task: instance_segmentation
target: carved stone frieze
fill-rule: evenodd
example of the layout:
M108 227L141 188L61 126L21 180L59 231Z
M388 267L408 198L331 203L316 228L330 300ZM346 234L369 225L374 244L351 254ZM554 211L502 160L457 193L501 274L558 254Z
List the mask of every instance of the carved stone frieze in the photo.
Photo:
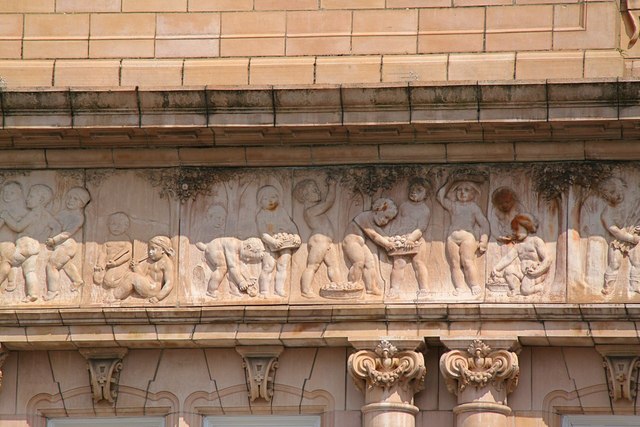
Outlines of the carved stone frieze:
M517 386L519 374L518 358L515 353L507 350L494 350L480 339L475 339L466 350L453 350L443 354L440 360L440 370L445 378L448 390L452 393L459 395L469 387L482 388L491 384L496 390L504 390L507 394L512 392Z
M348 369L355 382L356 386L363 392L376 388L387 390L394 387L398 387L413 394L423 389L426 372L423 355L415 351L399 351L393 344L386 340L382 340L373 351L367 350L361 350L351 355L348 360Z
M284 348L280 346L260 346L258 347L236 347L236 351L240 354L243 360L249 397L252 402L260 399L269 402L273 395L275 372L278 367L278 358Z
M105 401L114 405L118 395L118 386L120 374L123 366L123 359L128 351L126 348L96 348L94 349L81 349L80 352L87 361L90 379L91 388L94 402L98 403Z
M603 356L603 363L607 377L610 397L616 400L626 399L632 402L636 399L638 385L638 376L640 365L640 346L628 346L605 345L601 346L596 346L596 350Z

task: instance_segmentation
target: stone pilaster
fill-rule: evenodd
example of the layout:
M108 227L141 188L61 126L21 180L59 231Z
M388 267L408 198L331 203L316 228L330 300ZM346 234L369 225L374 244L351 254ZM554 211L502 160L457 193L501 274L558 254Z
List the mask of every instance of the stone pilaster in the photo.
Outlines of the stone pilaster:
M423 354L415 350L415 347L410 350L400 350L390 342L386 340L381 340L373 351L369 350L361 350L351 355L348 361L348 369L355 382L356 386L365 394L365 404L362 408L363 418L363 427L415 427L415 414L419 411L414 404L414 394L423 388L426 371Z
M442 355L440 362L440 370L445 378L448 390L457 395L459 405L454 408L457 427L507 427L507 416L512 412L507 403L507 395L517 387L519 373L518 358L515 352L502 349L495 350L482 340L476 339L470 343L466 349L454 349ZM455 345L446 345L451 349Z

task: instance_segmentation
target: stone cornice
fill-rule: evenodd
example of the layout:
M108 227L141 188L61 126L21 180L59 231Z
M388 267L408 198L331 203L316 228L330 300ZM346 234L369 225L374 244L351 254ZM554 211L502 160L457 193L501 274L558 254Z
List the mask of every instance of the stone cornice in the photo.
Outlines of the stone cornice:
M584 139L637 139L636 123L640 121L640 81L610 80L503 82L470 82L422 84L386 84L300 87L213 87L140 89L127 87L74 89L64 88L25 88L1 92L0 148L69 147L95 148L181 146L196 147L232 145L312 144L339 143L553 141Z
M453 304L448 307L426 304L417 310L415 306L356 306L246 307L141 308L5 310L1 311L0 342L10 349L72 349L100 346L138 348L152 348L160 345L189 348L204 347L229 347L252 345L282 345L289 347L320 346L349 346L358 342L372 342L383 336L400 343L425 339L428 345L438 345L480 336L487 340L517 339L523 346L584 346L624 344L640 344L640 339L634 323L640 320L640 306L631 304L594 306L566 305L495 305Z

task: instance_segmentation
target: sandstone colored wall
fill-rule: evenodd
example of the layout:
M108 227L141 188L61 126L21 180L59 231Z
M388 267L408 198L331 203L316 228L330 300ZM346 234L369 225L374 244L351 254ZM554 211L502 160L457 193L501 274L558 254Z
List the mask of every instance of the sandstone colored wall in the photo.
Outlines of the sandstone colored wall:
M114 405L92 402L85 359L76 351L28 351L11 353L4 366L3 386L0 392L0 424L4 427L42 427L45 417L133 416L152 415L166 417L167 427L181 426L200 427L201 415L266 414L322 414L324 427L355 427L360 425L360 408L364 403L362 393L357 390L347 372L346 363L350 350L345 348L286 348L281 355L275 377L275 391L271 402L257 401L249 403L241 356L232 348L213 349L131 349L123 360L118 398ZM508 399L513 412L508 425L515 427L560 427L559 414L615 411L619 414L633 413L633 404L617 401L611 406L600 355L592 348L578 347L525 347L520 354L520 384ZM449 427L453 425L452 408L456 405L455 396L448 392L438 369L438 361L442 348L430 348L425 357L427 372L424 389L415 396L415 404L421 409L416 419L416 427Z
M429 2L410 0L125 0L103 1L55 0L7 0L0 3L0 74L8 87L35 86L133 86L320 84L424 81L492 80L619 77L624 75L624 56L629 58L627 75L633 75L636 48L625 52L629 37L621 29L618 3L614 1L568 2L564 0L440 0Z

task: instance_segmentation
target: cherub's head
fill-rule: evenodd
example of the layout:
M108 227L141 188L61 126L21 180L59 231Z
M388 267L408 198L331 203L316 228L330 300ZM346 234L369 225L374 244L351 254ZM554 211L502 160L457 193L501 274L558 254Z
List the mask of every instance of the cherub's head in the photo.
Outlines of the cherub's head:
M81 187L72 187L68 192L66 198L66 207L71 210L84 208L88 204L91 199L89 192L85 189Z
M19 182L15 181L9 181L4 184L2 191L2 197L3 201L9 203L17 200L24 199L24 195L22 186Z
M26 201L26 206L31 209L38 207L43 207L47 205L53 197L53 191L48 186L40 184L34 184L30 189Z
M505 214L509 213L516 205L518 201L517 195L515 193L511 188L502 186L495 190L492 195L492 203L496 210Z
M322 196L319 188L316 182L312 179L305 179L296 184L294 188L293 194L296 199L297 200L302 203L307 202L318 202L322 200Z
M110 214L107 220L107 226L111 234L115 236L121 235L127 232L130 226L130 218L126 213L122 212L117 212Z
M207 217L212 226L216 229L224 229L225 225L227 213L225 208L221 205L217 204L213 204L208 208L207 213Z
M374 202L372 206L372 210L374 214L374 221L377 225L381 227L387 225L391 220L395 218L398 212L397 206L391 199L385 198L379 198Z
M269 210L274 210L278 207L280 202L279 198L279 194L276 188L270 185L266 185L259 190L257 194L257 200L258 204L262 209Z
M621 203L624 199L624 194L627 187L626 183L622 179L615 177L605 180L600 186L600 194L605 201L611 206L616 206Z
M149 240L148 247L148 257L153 261L159 261L165 254L170 257L174 256L175 252L172 247L170 238L166 236L155 236Z
M538 227L537 222L533 216L529 214L518 214L512 219L511 223L511 227L513 234L516 238L516 240L522 240L528 236L526 235L532 234L536 232Z
M410 201L415 202L421 202L425 200L428 194L428 190L429 186L427 182L422 179L416 178L409 181L408 192L408 197Z
M240 257L243 261L248 262L256 262L262 259L265 252L265 248L263 242L258 238L248 238L242 242L242 245L240 251Z
M475 201L476 197L480 195L480 191L477 185L470 181L459 181L452 189L454 192L456 199L461 202L466 202Z

